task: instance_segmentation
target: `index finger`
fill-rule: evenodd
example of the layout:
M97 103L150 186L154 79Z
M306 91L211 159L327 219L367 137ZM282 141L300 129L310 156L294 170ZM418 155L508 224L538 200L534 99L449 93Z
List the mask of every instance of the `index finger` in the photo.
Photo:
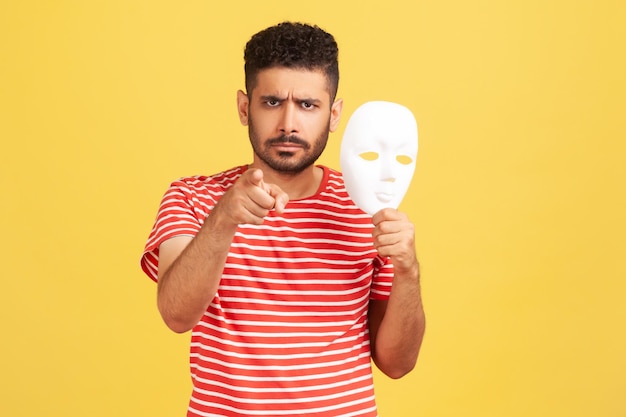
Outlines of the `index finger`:
M250 184L261 188L269 194L270 192L269 187L264 183L263 178L263 171L260 169L251 169L244 174L246 178Z
M373 214L372 221L375 226L383 221L396 220L401 220L406 218L405 214L395 209L391 208L384 208Z

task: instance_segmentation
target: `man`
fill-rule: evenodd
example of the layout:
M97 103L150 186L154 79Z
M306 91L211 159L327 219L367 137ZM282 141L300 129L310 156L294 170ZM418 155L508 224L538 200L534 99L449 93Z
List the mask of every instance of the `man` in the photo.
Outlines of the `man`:
M286 22L263 30L250 39L244 52L246 91L236 93L240 121L247 128L254 153L252 163L210 176L186 177L172 183L165 195L141 260L143 270L158 283L158 307L166 324L175 332L191 331L190 365L193 385L187 416L376 416L370 359L387 375L397 379L413 369L425 329L419 284L419 268L415 253L413 225L404 214L394 209L384 209L371 216L356 207L347 194L340 172L314 164L340 120L343 100L335 100L339 78L336 43L333 37L316 26Z

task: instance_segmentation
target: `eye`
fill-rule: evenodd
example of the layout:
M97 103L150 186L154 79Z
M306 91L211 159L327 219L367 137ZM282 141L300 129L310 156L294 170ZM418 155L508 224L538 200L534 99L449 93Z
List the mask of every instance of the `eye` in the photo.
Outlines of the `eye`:
M406 165L412 164L413 160L410 156L406 155L400 155L396 156L396 160L401 164Z
M305 101L304 100L301 104L302 107L306 109L311 109L315 107L315 105L313 103Z
M279 101L277 100L267 100L266 103L269 107L275 107L279 105Z
M379 158L379 154L376 152L366 152L359 154L360 155L358 156L367 161L373 161L378 159Z

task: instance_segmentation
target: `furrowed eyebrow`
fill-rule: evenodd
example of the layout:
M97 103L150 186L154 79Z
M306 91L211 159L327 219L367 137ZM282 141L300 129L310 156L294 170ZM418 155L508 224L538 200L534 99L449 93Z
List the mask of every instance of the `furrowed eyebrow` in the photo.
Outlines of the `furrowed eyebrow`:
M282 102L288 99L285 97L281 97L274 95L263 95L259 97L261 101L273 101ZM295 100L299 103L307 102L315 105L319 105L323 102L321 100L312 98L295 98Z
M311 104L318 105L318 106L322 103L321 100L317 99L309 98L302 98L296 100L300 103L306 102Z
M265 96L260 96L260 99L263 101L276 101L280 102L285 100L285 98L277 97L279 96L269 95L263 95Z

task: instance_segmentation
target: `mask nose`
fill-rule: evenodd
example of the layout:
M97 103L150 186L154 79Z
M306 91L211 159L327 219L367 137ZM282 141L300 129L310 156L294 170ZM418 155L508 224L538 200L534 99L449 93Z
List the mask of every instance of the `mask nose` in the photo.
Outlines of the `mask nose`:
M397 171L395 165L395 156L387 153L383 153L380 157L380 180L384 182L388 182L392 183L395 182L397 175Z

